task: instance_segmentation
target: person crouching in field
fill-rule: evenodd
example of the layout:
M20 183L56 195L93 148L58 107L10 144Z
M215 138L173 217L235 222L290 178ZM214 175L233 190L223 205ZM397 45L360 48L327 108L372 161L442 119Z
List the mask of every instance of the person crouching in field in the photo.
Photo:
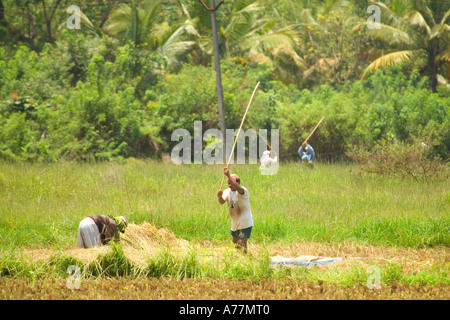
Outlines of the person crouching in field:
M113 218L106 215L89 215L80 222L78 230L78 248L92 248L98 246L104 245L113 239L116 241L120 241L120 236L119 231L124 234L125 229L128 225L126 218L122 216Z
M305 141L306 142L303 142L298 151L299 156L300 154L301 159L301 163L302 165L305 163L312 166L314 165L315 152L313 148Z
M250 237L253 224L252 214L250 209L249 194L247 189L240 185L240 178L237 174L230 175L228 168L224 168L224 173L228 179L228 184L229 188L223 191L219 190L217 194L218 200L222 206L227 201L231 220L231 229L230 233L232 236L237 249L243 250L244 253L247 253L247 242Z

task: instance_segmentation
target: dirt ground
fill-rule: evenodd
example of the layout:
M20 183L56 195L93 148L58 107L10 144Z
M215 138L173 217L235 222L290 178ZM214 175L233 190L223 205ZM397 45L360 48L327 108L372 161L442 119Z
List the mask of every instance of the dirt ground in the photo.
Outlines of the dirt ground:
M295 258L301 256L332 257L342 257L346 259L338 264L343 267L347 267L359 262L355 258L369 259L358 263L373 264L382 264L387 261L401 266L403 273L419 272L430 268L435 265L446 266L450 265L450 249L442 246L431 248L416 249L412 248L400 248L364 245L351 243L329 244L309 242L285 243L280 243L265 246L254 244L249 244L249 255L256 258L267 250L272 258L279 256L290 258ZM205 260L214 259L217 263L224 260L224 253L234 250L230 242L205 242L194 244L200 259ZM107 246L88 249L68 248L65 253L88 265L100 255L104 255L112 249ZM157 255L159 251L153 246L144 249L131 246L124 246L124 253L131 262L137 266L145 266L148 257ZM59 253L51 249L23 249L27 261L44 261ZM171 245L171 252L183 256L192 248L184 242L183 245Z
M271 257L279 256L291 258L307 255L321 257L343 257L346 261L350 261L354 258L369 258L372 264L387 261L400 265L404 273L417 272L435 265L448 265L450 261L450 248L441 246L420 249L396 247L376 246L355 243L350 241L332 244L328 243L297 241L299 242L281 242L266 245L249 243L249 255L256 257L268 251ZM233 249L231 242L216 242L204 241L191 244L184 239L176 238L174 234L165 228L157 228L147 222L140 225L130 224L122 237L123 249L127 259L137 266L145 266L149 257L157 255L163 249L169 247L174 254L184 255L194 247L198 249L198 253L202 259L215 259L219 261L223 260L223 254ZM112 249L108 245L90 249L66 248L65 253L85 263L90 263L100 255L104 255ZM30 260L44 260L59 253L51 249L29 249L25 248L22 253Z
M365 285L358 285L347 287L321 281L303 280L299 281L289 278L254 281L244 280L232 280L224 278L186 278L182 280L170 278L93 278L83 279L79 289L68 289L66 279L46 278L37 280L6 278L0 277L0 300L59 300L63 299L76 300L262 300L321 300L325 299L338 300L390 300L395 299L450 300L449 286L444 284L432 285L410 285L390 282L389 286L382 285L380 289L370 289ZM435 266L444 267L450 263L450 250L446 247L438 247L421 249L374 246L345 242L338 244L331 244L300 241L296 243L279 243L267 245L249 243L249 254L255 257L268 250L271 257L280 256L293 258L306 255L326 257L345 257L344 262L340 262L340 267L345 268L355 263L369 263L351 259L357 257L368 258L371 264L383 263L387 261L400 265L403 273L419 272ZM184 254L190 250L191 246L187 241L177 238L167 229L158 229L149 224L129 226L129 230L123 238L125 256L135 265L143 264L149 256L157 254L160 249L168 245L176 252ZM207 241L195 244L201 259L212 259L223 260L223 253L233 249L230 243L215 243ZM89 263L112 249L107 246L90 249L67 248L65 253L85 263ZM43 262L58 252L48 249L23 249L26 259ZM321 266L325 271L328 266Z
M392 284L388 287L383 285L379 290L371 290L364 286L356 286L349 288L326 283L298 282L289 279L283 280L268 280L254 281L202 278L198 279L188 278L181 280L166 278L149 278L132 280L124 278L101 278L83 280L79 289L67 289L66 279L49 279L33 281L17 279L0 278L0 300L105 300L264 300L381 300L390 299L425 300L449 300L450 296L447 285L427 286L411 286L403 284Z
M347 287L325 282L297 281L288 278L254 281L211 278L188 278L181 280L170 278L140 278L136 279L120 278L93 278L83 279L79 289L68 290L66 279L56 279L52 278L35 280L0 278L0 300L66 300L186 300L331 300L450 300L449 285L409 285L401 283L391 283L387 286L382 284L381 289L370 290L365 284ZM332 257L367 257L379 261L384 260L394 262L401 265L403 272L417 272L431 267L436 264L443 266L449 263L449 252L447 247L421 249L376 247L351 244L337 244L309 243L285 244L281 243L265 248L270 251L271 256L280 255L286 257L296 257L300 255L316 255ZM77 258L92 261L99 253L103 254L108 251L108 247L101 247L91 251L80 249L71 249L69 253ZM219 252L225 248L223 243L206 243L198 245L204 248L207 257L209 252ZM35 260L51 256L52 250L51 249L27 251ZM249 248L256 256L261 248L252 244ZM354 262L340 262L343 268ZM130 257L134 258L134 252L130 252ZM325 270L329 266L322 266Z

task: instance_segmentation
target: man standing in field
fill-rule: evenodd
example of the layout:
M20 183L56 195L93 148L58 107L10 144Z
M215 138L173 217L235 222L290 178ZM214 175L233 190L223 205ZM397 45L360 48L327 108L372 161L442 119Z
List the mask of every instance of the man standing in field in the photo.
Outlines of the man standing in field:
M278 158L276 154L275 154L274 158L272 158L270 157L271 151L267 150L265 150L260 160L261 164L260 169L264 169L271 166L272 164L277 163Z
M224 168L224 173L228 179L228 184L229 188L223 191L219 190L217 194L218 200L222 206L227 201L231 220L231 229L230 233L232 236L237 249L243 250L244 253L247 253L247 242L250 237L253 224L252 214L250 209L249 196L248 190L244 187L240 185L240 178L237 174L230 175L228 168Z
M120 240L120 236L119 232L124 233L128 223L125 217L122 216L113 218L106 215L89 215L80 222L78 230L78 248L90 248L106 244L111 240L118 241Z

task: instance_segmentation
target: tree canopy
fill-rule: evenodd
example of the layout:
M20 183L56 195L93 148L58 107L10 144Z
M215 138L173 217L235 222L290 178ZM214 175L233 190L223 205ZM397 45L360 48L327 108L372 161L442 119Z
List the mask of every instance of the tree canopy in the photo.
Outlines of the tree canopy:
M80 160L125 159L129 157L159 157L172 149L171 132L177 128L193 130L193 121L203 120L203 130L219 127L213 60L213 47L210 14L199 1L175 0L96 0L86 1L48 0L0 0L0 159L54 161L59 159ZM373 146L381 141L406 141L419 137L435 141L437 154L445 159L449 157L450 134L449 125L450 69L450 0L387 0L378 2L367 0L226 0L216 12L227 127L237 128L252 89L261 80L260 91L249 114L252 125L266 129L279 128L282 159L295 158L300 141L323 115L327 120L311 141L323 159L342 159L347 149L355 145ZM79 29L68 24L79 18ZM79 15L68 7L79 7ZM368 20L379 23L369 28ZM371 5L379 9L373 11L368 10Z

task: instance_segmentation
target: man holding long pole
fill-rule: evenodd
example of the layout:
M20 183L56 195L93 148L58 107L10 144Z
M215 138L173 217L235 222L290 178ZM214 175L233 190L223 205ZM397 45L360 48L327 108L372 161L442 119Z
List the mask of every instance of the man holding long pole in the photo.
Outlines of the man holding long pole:
M308 144L308 141L325 117L322 117L321 119L315 127L310 134L303 142L298 151L299 154L301 158L301 161L302 165L305 164L313 166L315 157L315 152L311 145Z
M219 203L222 205L226 202L228 203L229 212L231 220L231 228L230 233L233 238L233 243L236 244L236 248L244 251L242 252L247 253L247 242L250 237L253 225L253 220L250 206L248 189L240 185L240 179L238 175L229 173L229 169L225 166L224 170L224 174L228 179L228 188L223 191L219 190L217 194Z
M302 165L305 164L313 166L314 162L315 154L315 152L311 145L309 145L305 140L300 147L298 151L299 154L301 158L301 161Z
M244 122L260 82L259 81L254 89L251 97L243 117L225 168L224 169L224 174L220 188L217 194L218 200L222 206L227 201L232 224L230 233L232 236L237 249L242 249L244 253L247 253L247 242L250 236L253 225L253 221L252 214L250 209L249 196L248 190L244 187L240 185L240 178L237 174L230 175L229 170L229 166L233 152ZM229 188L222 191L222 187L226 176L227 178Z

